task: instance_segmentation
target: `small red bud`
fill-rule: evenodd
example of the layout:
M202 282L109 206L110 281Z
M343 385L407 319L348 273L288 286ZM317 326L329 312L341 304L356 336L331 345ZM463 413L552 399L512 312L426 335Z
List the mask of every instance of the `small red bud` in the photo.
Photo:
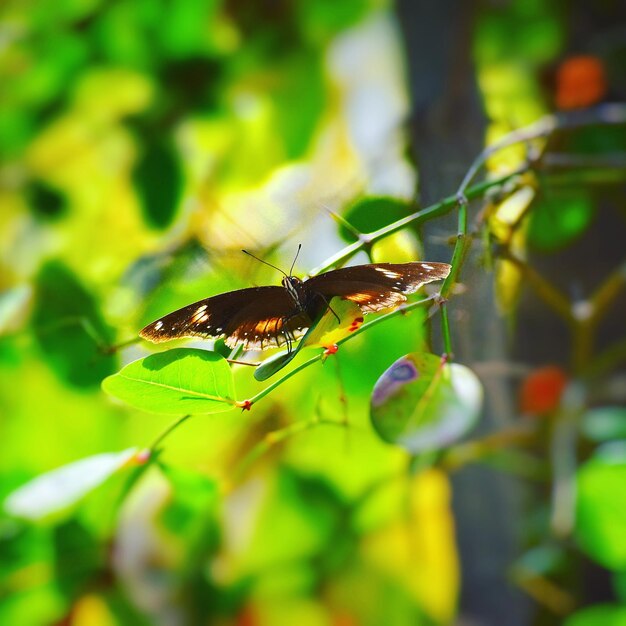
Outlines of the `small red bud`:
M520 387L519 406L522 413L535 416L543 416L554 412L558 407L564 390L568 381L567 375L559 366L546 366L534 370L524 379Z

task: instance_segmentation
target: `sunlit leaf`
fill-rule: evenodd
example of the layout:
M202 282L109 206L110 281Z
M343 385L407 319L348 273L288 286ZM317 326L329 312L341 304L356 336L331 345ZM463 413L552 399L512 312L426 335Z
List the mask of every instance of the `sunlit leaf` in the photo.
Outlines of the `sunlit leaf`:
M106 626L113 626L118 623L111 611L109 606L102 596L90 593L83 596L73 605L71 614L72 626L87 626L95 624Z
M332 346L342 339L348 336L357 330L363 324L363 314L359 306L354 302L337 297L333 297L329 303L329 307L319 321L303 339L302 343L306 346L317 346L328 348Z
M105 379L101 385L105 391L136 408L152 412L182 415L190 413L214 413L226 411L234 407L235 401L234 383L231 370L227 362L221 355L205 350L180 348L154 354L130 363L117 373Z
M605 567L616 570L626 570L626 504L626 499L617 495L622 493L626 482L626 445L617 446L609 444L599 449L597 455L579 468L577 478L576 539L583 550L593 559Z
M386 262L397 263L404 263L413 262L422 258L419 242L413 232L406 229L386 237L374 244L372 248L371 258L374 263Z
M626 607L621 605L613 604L600 604L579 610L569 617L563 622L563 626L626 626Z
M482 386L473 372L463 365L443 363L441 357L426 353L413 353L400 358L380 377L374 388L371 399L370 414L374 428L385 441L403 446L412 452L441 448L453 442L470 430L478 418L482 403Z
M402 506L406 512L404 516L394 517L386 524L369 532L363 539L363 552L365 561L387 576L401 588L406 590L417 604L430 617L423 623L449 624L453 620L460 581L459 565L455 542L454 521L451 508L451 488L449 479L443 472L436 470L426 470L402 483ZM394 623L381 614L379 623ZM368 601L360 598L359 606ZM381 593L376 589L372 589L373 594Z
M13 492L8 496L4 503L5 510L12 515L32 520L39 520L56 514L72 506L88 493L103 483L115 473L128 465L137 453L137 448L130 448L121 452L100 454L85 458L39 476Z

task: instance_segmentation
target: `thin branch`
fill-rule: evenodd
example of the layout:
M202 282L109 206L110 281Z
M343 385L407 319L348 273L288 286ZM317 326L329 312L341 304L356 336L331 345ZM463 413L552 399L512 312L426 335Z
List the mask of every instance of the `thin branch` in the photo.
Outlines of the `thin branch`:
M411 225L416 226L436 217L440 217L447 214L458 205L458 196L454 195L428 207L402 218L391 224L370 233L362 235L360 240L345 247L308 273L311 277L345 263L356 254L372 244L406 228ZM467 190L465 196L468 201L482 196L489 190L500 186L529 170L529 166L525 165L512 172L489 181L483 182Z

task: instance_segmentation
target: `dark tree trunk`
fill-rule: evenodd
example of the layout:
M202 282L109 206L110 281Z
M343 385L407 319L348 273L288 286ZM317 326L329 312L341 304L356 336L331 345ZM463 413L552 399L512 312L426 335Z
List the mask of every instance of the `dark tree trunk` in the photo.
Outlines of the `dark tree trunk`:
M404 34L412 101L411 132L413 155L418 170L420 203L425 206L455 192L470 164L483 148L485 123L476 86L471 47L473 3L462 0L444 0L437 2L422 0L400 0L396 6ZM452 477L454 498L453 503L462 573L459 623L486 626L521 626L528 623L530 604L525 596L509 583L507 569L519 553L518 539L524 490L522 485L509 477L481 467L467 467ZM456 359L471 366L475 362L507 359L504 325L495 312L492 279L469 258L462 279L468 288L468 292L451 303L454 351ZM504 379L482 377L488 401L479 432L488 432L505 426L513 418L509 392ZM456 213L428 225L423 231L426 259L449 261L452 247L442 241L457 232Z

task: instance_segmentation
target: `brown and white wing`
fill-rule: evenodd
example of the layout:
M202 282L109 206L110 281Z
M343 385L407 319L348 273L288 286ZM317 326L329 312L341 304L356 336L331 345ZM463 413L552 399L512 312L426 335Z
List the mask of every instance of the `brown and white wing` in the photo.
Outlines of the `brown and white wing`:
M414 293L424 284L446 278L450 271L450 265L445 263L431 262L412 262L414 263L395 264L385 263L361 265L333 270L314 277L305 282L311 293L319 293L328 301L331 297L338 296L357 303L364 313L374 312L401 304L406 300L406 294Z
M225 342L230 348L242 343L245 350L261 350L287 344L302 335L312 322L305 314L298 312L285 288L277 286L264 286L233 291L207 298L186 306L156 320L141 330L140 336L155 343L186 337L217 338L225 338Z

